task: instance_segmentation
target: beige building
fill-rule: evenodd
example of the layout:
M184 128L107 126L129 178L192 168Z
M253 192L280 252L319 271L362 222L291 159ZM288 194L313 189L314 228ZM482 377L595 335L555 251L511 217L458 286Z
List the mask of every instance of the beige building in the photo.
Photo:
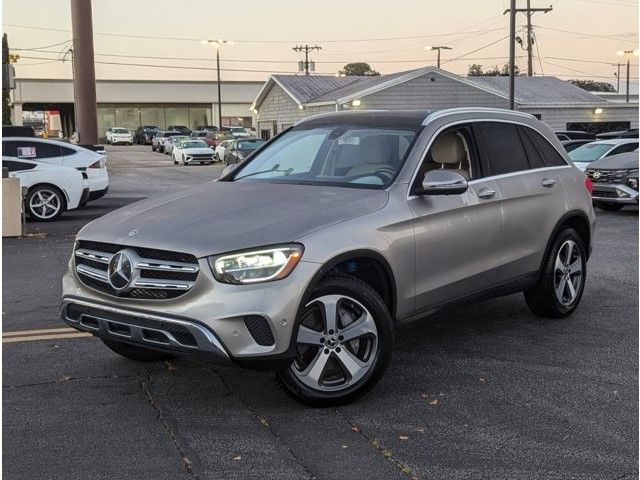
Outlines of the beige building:
M231 125L252 126L252 113L250 107L263 82L243 81L221 82L222 98L222 123L218 118L217 84L213 82L193 81L98 80L96 84L99 137L104 138L107 129L115 126L135 129L141 125L155 125L163 129L170 125L185 125L193 129L200 125ZM12 94L14 124L21 125L24 118L33 117L22 112L59 112L61 125L66 137L73 132L74 119L73 114L73 85L71 80L33 79L16 79L16 87Z
M463 77L435 67L426 67L410 71L375 77L345 77L289 75L272 75L260 90L252 105L258 135L268 138L306 117L319 113L344 110L381 109L439 109L451 107L474 106L508 108L509 102L509 77ZM550 125L553 130L586 130L597 132L638 128L638 103L624 103L609 101L577 87L555 77L534 77L518 76L515 85L515 103L517 109L534 115Z

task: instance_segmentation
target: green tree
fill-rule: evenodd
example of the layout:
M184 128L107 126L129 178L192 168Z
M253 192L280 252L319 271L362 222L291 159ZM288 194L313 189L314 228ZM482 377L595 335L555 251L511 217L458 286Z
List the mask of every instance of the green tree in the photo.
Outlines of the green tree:
M11 125L11 114L9 89L5 82L6 82L6 78L3 74L2 103L2 125ZM7 35L5 32L2 39L2 65L3 71L9 67L9 51Z
M469 66L468 72L468 76L509 76L509 64L507 63L500 68L496 65L490 69L486 70L483 69L482 65L477 64L473 64ZM516 65L514 69L515 75L519 75L520 73L519 67Z
M587 91L594 92L608 92L615 93L615 89L611 83L605 82L596 81L590 80L572 79L567 81L574 85Z
M345 65L339 73L346 76L379 76L380 73L372 69L368 63L360 62L353 62Z

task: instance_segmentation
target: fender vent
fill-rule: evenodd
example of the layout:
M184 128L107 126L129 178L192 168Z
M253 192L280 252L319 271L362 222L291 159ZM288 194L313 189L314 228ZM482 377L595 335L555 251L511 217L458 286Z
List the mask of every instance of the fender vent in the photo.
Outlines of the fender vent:
M275 340L267 320L260 316L253 315L244 317L244 322L249 332L258 345L265 346L271 346L275 344Z

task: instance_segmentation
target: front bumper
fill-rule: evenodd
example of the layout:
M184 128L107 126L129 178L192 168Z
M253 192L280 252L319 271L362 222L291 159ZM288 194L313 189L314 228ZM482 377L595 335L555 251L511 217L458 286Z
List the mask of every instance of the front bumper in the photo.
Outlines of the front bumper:
M620 184L600 184L594 183L593 190L592 199L597 202L623 204L628 205L638 205L639 192L626 185Z
M190 156L186 156L185 161L185 163L189 164L190 163L202 163L200 162L207 163L212 163L214 162L213 153L211 156L207 157L199 158L195 158Z
M218 358L254 368L277 369L289 364L293 355L293 337L295 322L304 293L321 264L301 261L286 279L261 284L239 285L229 285L218 282L214 279L206 259L199 259L200 272L191 290L175 298L156 300L134 298L116 297L87 286L76 276L73 258L63 279L63 320L71 327L84 331L90 331L96 335L148 347L180 353L190 356ZM183 344L167 335L167 329L161 325L146 327L130 320L126 321L114 317L111 312L136 318L152 318L170 326L181 321L197 341L198 348ZM247 319L251 317L263 318L273 337L272 344L268 345L258 340ZM105 310L108 314L86 314L89 323L67 316L69 305L82 305ZM129 332L124 337L121 332ZM158 343L161 338L164 344Z

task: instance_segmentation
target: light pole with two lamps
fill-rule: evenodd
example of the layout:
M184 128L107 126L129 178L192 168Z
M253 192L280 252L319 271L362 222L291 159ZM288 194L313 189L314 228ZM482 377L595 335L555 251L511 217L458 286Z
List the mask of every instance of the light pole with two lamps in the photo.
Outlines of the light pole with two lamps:
M222 124L222 110L221 106L222 104L221 95L220 72L220 48L224 45L231 45L234 43L232 41L220 39L215 40L202 40L201 43L207 45L214 46L216 50L217 79L218 106L218 120L219 124L218 126L221 130Z
M615 53L619 56L624 56L626 60L626 103L629 103L629 94L630 72L630 60L632 56L638 56L640 52L637 50L620 50Z

